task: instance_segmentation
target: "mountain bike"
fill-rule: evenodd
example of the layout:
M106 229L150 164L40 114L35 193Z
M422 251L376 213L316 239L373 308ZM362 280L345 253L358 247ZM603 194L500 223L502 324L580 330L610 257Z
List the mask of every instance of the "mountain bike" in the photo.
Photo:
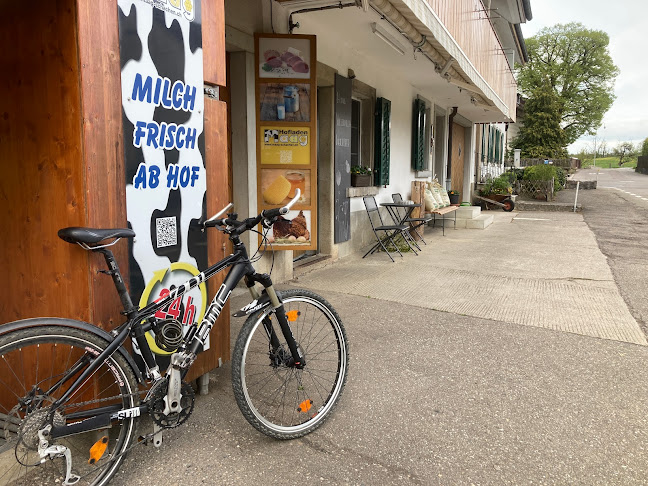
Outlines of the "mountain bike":
M240 235L261 225L266 231L299 200L299 191L286 206L262 211L258 216L241 220L232 212L221 218L231 207L231 203L212 218L198 221L198 229L216 228L228 235L233 247L233 253L172 290L164 297L141 308L133 305L110 247L121 239L136 236L131 229L64 228L58 233L62 240L103 255L124 309L125 322L109 333L88 323L68 319L42 318L21 320L0 326L0 427L4 441L0 440L0 484L107 484L123 463L126 453L139 443L162 444L162 432L186 422L195 406L194 390L184 378L206 341L233 289L243 279L254 301L233 315L248 316L236 340L232 356L232 380L235 399L246 420L263 434L279 439L295 439L311 432L323 423L339 400L347 379L348 347L346 333L338 313L324 298L306 290L275 291L270 275L257 273ZM179 297L228 267L229 271L200 322L192 324L186 332L177 320L156 318L155 313L168 307ZM162 373L145 335L152 332L158 347L172 351L169 367ZM152 432L135 440L137 419L148 414L153 422ZM144 364L141 369L124 346L128 338L139 349Z

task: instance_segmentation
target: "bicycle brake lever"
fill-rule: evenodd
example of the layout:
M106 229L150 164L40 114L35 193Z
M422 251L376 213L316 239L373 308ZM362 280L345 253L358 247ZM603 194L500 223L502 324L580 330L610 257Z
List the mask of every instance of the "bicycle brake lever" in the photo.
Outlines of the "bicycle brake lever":
M267 229L271 229L274 223L274 222L269 220L265 218L263 218L261 222L262 226Z

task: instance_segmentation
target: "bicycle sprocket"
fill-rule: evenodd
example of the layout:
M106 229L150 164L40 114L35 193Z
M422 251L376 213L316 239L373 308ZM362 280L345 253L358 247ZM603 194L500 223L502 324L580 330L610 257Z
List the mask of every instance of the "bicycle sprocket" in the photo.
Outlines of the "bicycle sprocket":
M189 417L193 411L195 402L195 395L191 386L187 383L183 381L181 385L181 393L182 397L180 401L181 411L176 413L164 414L166 406L165 398L168 391L168 380L164 379L156 383L150 391L148 395L149 399L149 413L155 423L162 428L174 428L185 422Z

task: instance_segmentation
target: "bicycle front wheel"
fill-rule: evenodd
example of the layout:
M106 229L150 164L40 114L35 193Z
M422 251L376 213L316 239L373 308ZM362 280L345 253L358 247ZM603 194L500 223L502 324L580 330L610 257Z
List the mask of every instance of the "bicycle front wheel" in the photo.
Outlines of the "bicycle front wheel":
M65 478L67 464L63 453L54 459L48 458L42 462L38 450L39 441L38 432L50 421L55 427L79 422L104 413L135 407L139 402L136 379L126 360L117 353L104 362L71 396L69 400L48 419L50 405L65 393L82 371L108 344L88 331L54 326L43 326L12 332L0 337L0 484L61 484ZM49 440L49 445L60 445L70 450L72 473L81 477L76 484L101 486L106 484L117 471L135 433L135 422L132 417L121 420L113 419L110 424L97 430Z
M280 439L291 439L306 435L321 425L330 414L341 394L346 381L348 366L348 345L345 330L338 314L326 300L314 293L304 290L289 290L281 293L285 311L294 336L305 362L304 369L299 369L292 365L291 355L272 308L268 307L247 319L237 339L233 353L232 374L234 393L238 406L249 423L268 436Z

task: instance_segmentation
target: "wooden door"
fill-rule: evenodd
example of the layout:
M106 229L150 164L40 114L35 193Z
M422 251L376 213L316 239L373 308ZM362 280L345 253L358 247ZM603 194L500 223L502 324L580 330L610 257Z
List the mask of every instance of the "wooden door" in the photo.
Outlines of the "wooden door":
M453 122L452 129L451 165L451 189L461 192L463 189L465 146L465 128Z

